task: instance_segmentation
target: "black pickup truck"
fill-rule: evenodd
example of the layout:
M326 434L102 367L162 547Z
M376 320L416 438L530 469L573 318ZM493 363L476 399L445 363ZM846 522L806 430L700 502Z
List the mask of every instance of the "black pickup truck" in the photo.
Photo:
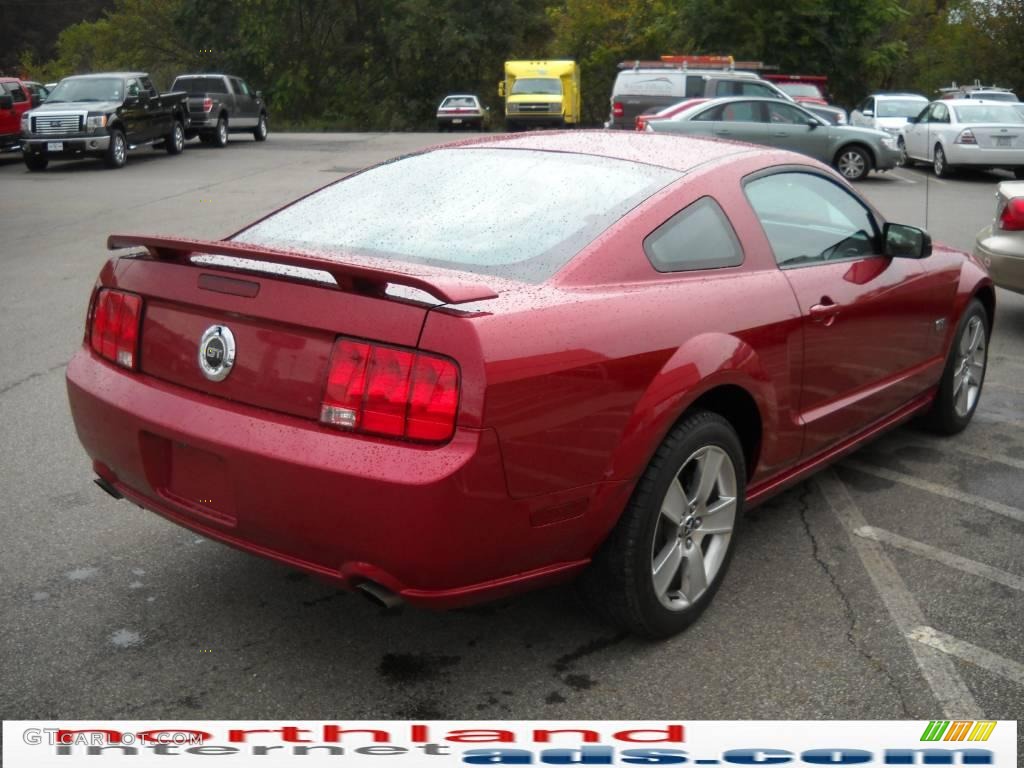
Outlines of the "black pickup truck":
M182 153L190 121L186 94L182 92L157 93L148 74L140 72L121 72L73 76L61 80L42 105L26 113L21 120L21 140L24 163L32 171L44 170L50 160L94 156L102 158L108 167L119 168L126 163L128 150L143 146L162 146L172 155Z
M192 122L185 138L197 136L205 143L220 147L227 146L230 134L251 133L256 141L264 141L268 134L268 118L266 106L260 91L253 91L244 80L235 76L205 73L201 74L187 74L178 76L172 85L172 90L186 92Z

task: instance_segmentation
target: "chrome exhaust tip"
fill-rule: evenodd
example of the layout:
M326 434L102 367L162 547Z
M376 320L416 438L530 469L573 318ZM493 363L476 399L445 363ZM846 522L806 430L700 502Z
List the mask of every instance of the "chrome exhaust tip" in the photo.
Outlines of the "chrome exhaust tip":
M372 581L364 581L356 585L356 589L368 599L379 607L385 610L391 610L403 605L404 602L400 596L385 587Z

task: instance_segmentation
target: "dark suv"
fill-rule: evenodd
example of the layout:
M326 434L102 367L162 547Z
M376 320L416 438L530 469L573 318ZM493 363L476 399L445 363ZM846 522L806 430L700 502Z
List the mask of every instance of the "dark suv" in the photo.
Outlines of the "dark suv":
M637 115L674 104L688 98L713 98L731 96L751 96L789 99L773 85L746 71L686 69L674 66L644 66L639 64L632 67L620 67L611 95L611 115L605 127L634 130Z

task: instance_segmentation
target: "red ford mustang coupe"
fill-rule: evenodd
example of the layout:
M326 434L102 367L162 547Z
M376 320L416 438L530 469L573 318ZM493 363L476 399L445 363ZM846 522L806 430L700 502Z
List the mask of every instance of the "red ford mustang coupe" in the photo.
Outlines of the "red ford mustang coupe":
M914 415L946 434L964 429L978 404L996 299L985 269L968 254L933 245L921 230L888 222L831 170L803 156L730 142L636 133L574 132L482 139L436 148L365 170L320 190L218 242L115 234L108 246L134 249L107 262L91 300L84 343L67 368L73 419L102 488L208 537L359 589L382 603L458 606L581 576L582 590L611 621L645 636L666 636L682 629L706 607L724 577L744 510Z

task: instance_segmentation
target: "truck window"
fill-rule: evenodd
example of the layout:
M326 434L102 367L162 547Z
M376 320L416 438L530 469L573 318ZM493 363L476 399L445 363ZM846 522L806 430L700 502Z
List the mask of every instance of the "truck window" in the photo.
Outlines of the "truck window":
M232 78L232 84L235 89L237 93L239 93L250 97L251 93L247 85L243 80L236 78Z
M200 77L180 77L175 80L171 90L174 91L183 91L191 95L220 94L224 94L228 93L225 78L219 77Z
M150 79L148 78L142 78L141 83L143 90L152 98L158 97L158 94Z
M12 96L14 102L23 102L28 100L28 96L26 94L24 89L17 83L3 83L2 85L4 90Z
M139 83L136 79L133 78L128 81L127 90L127 96L133 97L137 97L141 95L141 89Z
M562 87L560 79L543 77L545 78L520 78L515 81L511 90L511 95L562 95Z

